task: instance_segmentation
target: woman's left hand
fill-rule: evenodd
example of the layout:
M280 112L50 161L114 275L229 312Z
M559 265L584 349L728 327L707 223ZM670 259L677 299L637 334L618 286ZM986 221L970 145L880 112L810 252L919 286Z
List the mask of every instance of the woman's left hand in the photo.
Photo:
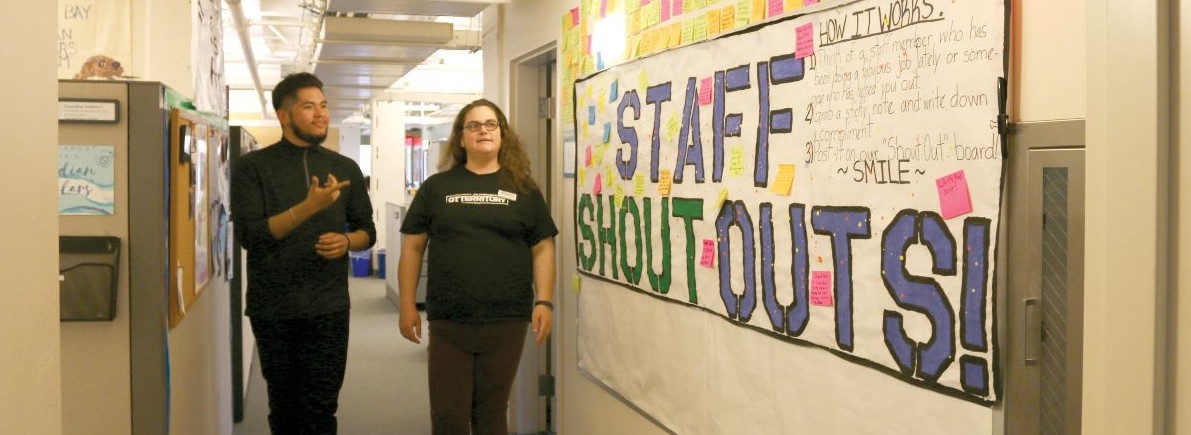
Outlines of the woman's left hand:
M535 335L535 342L539 347L549 335L551 331L553 310L549 307L542 305L536 305L533 310L532 315L532 328Z

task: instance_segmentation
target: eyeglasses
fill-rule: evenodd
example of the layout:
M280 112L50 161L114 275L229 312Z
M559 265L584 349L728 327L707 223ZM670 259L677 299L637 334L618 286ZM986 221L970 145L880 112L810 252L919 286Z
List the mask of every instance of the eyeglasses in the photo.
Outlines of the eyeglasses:
M467 122L463 127L466 131L475 133L480 131L482 126L485 130L490 132L496 130L500 126L497 120L489 120L482 123L475 121Z

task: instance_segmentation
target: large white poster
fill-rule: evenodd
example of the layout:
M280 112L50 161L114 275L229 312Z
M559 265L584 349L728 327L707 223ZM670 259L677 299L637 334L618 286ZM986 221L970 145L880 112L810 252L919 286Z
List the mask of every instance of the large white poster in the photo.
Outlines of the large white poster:
M993 283L1003 165L999 91L1005 70L1004 1L887 0L824 3L795 16L614 67L575 83L577 265L584 280L580 301L580 365L585 371L673 430L710 417L688 418L688 412L731 409L722 398L740 394L750 412L761 406L781 422L791 395L816 394L832 401L830 379L851 383L858 368L896 381L894 387L872 386L875 396L918 389L926 400L902 404L906 408L959 405L967 413L937 427L974 428L987 426L987 413L971 411L999 400ZM722 433L768 433L775 428L748 417ZM741 349L724 343L759 342L764 348ZM713 425L682 433L718 433ZM802 364L830 356L811 369Z

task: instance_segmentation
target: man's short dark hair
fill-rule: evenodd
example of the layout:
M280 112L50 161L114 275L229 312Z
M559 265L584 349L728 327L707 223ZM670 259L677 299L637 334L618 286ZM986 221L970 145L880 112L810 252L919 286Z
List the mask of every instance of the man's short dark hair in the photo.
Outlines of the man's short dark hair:
M316 76L310 73L304 72L287 75L281 82L276 85L272 91L272 104L275 110L280 110L283 105L289 100L295 99L299 90L306 88L313 87L317 88L321 91L323 87L322 81Z

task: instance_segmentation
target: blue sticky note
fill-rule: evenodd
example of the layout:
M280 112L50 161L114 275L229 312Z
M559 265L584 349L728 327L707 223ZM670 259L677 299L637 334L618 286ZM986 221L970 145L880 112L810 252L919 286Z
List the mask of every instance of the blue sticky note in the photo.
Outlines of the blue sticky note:
M588 123L589 125L593 125L595 124L596 116L596 111L595 106L589 104L588 109Z
M611 124L610 122L603 124L603 142L601 143L605 143L605 144L610 142Z
M615 102L617 98L618 94L618 80L614 80L611 84L610 87L609 102Z
M602 56L602 53L596 53L597 63L597 68L598 70L602 70L605 68L604 63Z

